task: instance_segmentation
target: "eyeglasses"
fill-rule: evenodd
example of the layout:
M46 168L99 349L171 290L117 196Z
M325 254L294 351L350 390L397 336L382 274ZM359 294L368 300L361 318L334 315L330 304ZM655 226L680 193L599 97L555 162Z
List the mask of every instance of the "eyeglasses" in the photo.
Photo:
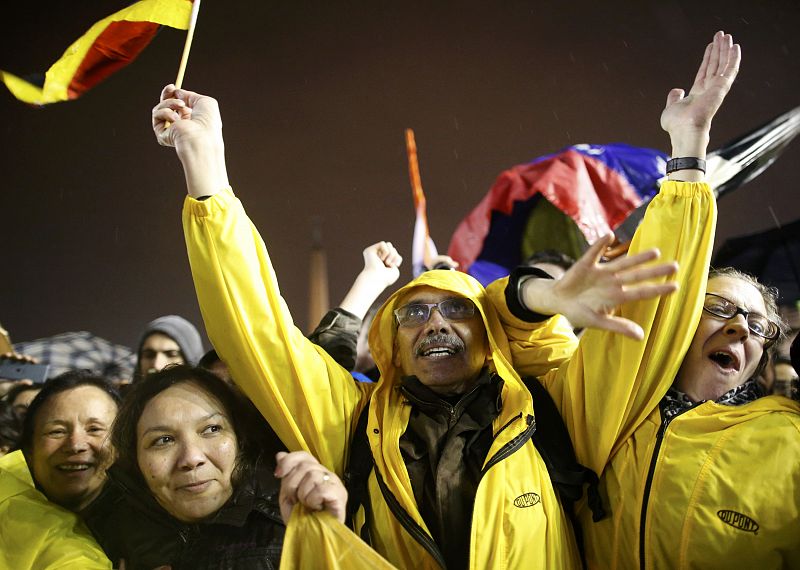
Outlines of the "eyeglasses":
M725 319L731 319L737 315L742 314L746 320L749 331L756 335L769 341L774 340L779 336L780 332L779 326L764 315L748 311L738 306L729 300L721 296L711 293L706 293L705 301L703 309L710 314Z
M399 326L411 327L420 325L426 323L430 318L433 308L437 308L443 318L449 321L457 321L469 319L475 314L475 305L470 299L464 298L454 298L435 303L412 303L395 310L394 314L397 320Z

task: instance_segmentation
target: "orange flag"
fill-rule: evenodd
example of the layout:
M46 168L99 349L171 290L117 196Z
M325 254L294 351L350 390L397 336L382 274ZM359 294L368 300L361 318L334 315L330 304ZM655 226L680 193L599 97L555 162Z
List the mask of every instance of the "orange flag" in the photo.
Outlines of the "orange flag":
M417 156L417 151L413 129L406 129L405 134L410 178L416 218L412 243L412 270L415 278L432 266L434 258L438 255L436 247L429 235L426 210L426 198L422 188Z

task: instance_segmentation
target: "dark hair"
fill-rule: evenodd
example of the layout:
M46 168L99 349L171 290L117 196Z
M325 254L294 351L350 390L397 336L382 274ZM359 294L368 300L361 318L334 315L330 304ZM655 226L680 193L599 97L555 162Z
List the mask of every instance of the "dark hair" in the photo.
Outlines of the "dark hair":
M199 367L207 370L211 370L212 366L218 362L221 362L221 360L217 353L215 349L211 349L202 356L197 365Z
M759 291L764 302L768 318L777 324L779 328L779 336L775 339L765 343L763 352L754 376L760 376L776 351L779 342L786 334L788 327L780 315L777 304L779 293L777 288L768 286L759 282L756 277L732 267L725 267L721 268L711 268L707 280L724 277L741 280L751 285Z
M148 375L130 389L112 427L112 442L117 454L117 464L147 487L138 466L137 455L137 425L148 403L156 396L170 387L186 383L193 384L216 399L222 404L224 413L230 421L237 439L238 453L233 478L234 486L242 476L254 469L261 452L259 429L255 408L236 391L213 373L202 368L181 364L169 366L158 372Z
M575 260L570 256L558 251L551 249L537 251L530 255L522 264L526 266L533 266L540 263L544 263L554 265L560 267L566 271L575 263Z
M83 386L94 386L105 393L119 406L121 402L120 394L107 378L94 375L87 371L80 371L68 371L46 382L39 393L30 404L24 418L20 447L26 455L29 455L32 449L34 428L37 415L45 404L51 399L61 393Z
M5 394L0 400L7 402L11 405L17 397L22 393L28 391L37 390L41 390L44 384L40 383L35 383L31 384L23 383L18 383Z
M0 400L0 449L4 448L7 453L17 450L19 447L21 437L23 418L23 412L15 408L12 403Z

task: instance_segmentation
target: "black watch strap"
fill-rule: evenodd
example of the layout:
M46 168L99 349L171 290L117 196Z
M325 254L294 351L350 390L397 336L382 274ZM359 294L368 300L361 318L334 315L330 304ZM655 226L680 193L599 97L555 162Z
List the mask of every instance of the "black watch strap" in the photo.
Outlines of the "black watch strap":
M540 322L548 319L553 315L543 315L537 312L531 311L524 307L520 299L519 291L521 283L526 277L533 277L549 279L553 279L553 277L543 270L538 268L525 266L519 266L511 272L505 292L506 303L512 315L526 322Z
M678 158L673 158L668 161L666 165L666 174L682 170L699 170L705 173L706 171L706 160L694 157L680 157Z

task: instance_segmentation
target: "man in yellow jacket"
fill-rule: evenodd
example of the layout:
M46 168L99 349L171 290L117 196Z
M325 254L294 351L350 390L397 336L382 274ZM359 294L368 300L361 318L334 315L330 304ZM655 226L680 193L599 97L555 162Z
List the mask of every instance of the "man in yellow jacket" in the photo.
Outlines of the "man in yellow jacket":
M469 276L451 271L430 271L394 294L378 312L370 332L370 347L382 376L376 385L358 384L320 348L309 342L293 323L282 297L264 243L229 186L224 158L220 113L214 99L167 85L153 113L153 127L160 144L174 146L184 167L189 194L184 205L183 221L192 272L209 337L241 386L289 448L307 450L338 474L343 473L357 419L368 405L368 435L374 466L368 485L368 529L372 546L392 564L406 568L576 568L581 566L575 540L541 457L529 438L536 428L535 405L519 374L542 376L566 360L577 344L563 317L544 318L560 311L576 326L597 327L632 337L629 346L638 346L644 330L633 321L610 313L611 308L631 300L654 298L675 290L675 285L662 279L676 270L675 264L645 265L659 254L635 243L632 255L607 264L597 263L608 240L599 240L561 281L536 279L536 295L525 299L527 307L540 313L538 323L513 336L515 364L511 366L511 347L496 310L483 288ZM715 209L707 188L692 183L667 186L649 213L642 230L662 236L668 258L685 263L690 274L705 266L713 232ZM621 424L643 413L649 397L636 384L619 394L605 424ZM699 133L679 121L670 128L676 151L695 156ZM611 452L600 433L580 445L599 447L592 465L604 465ZM715 87L709 122L732 81L732 76ZM590 404L577 396L572 402L576 418ZM667 106L687 106L676 99Z
M186 170L190 194L184 208L185 232L197 291L210 339L240 384L290 449L305 449L342 475L356 421L364 407L369 405L368 431L375 467L369 482L369 526L372 545L393 564L402 567L578 567L580 562L570 524L559 503L544 464L530 439L535 427L532 398L509 362L509 347L496 314L482 288L474 279L453 271L431 271L397 293L379 311L369 340L383 380L376 385L358 384L320 348L309 342L295 326L280 294L265 246L228 186L224 163L219 115L215 100L168 87L154 113L154 126L162 141L175 145ZM576 341L561 317L546 319L530 336L529 370L542 375L571 353ZM600 307L633 293L610 281L607 288L592 287L586 304ZM644 279L674 272L672 264L641 271ZM585 285L597 283L595 272L615 269L590 265L590 270L581 278ZM655 252L620 262L623 268L655 258ZM671 283L645 286L650 295L672 291ZM589 254L598 259L604 243L598 243ZM572 323L591 324L575 315Z

